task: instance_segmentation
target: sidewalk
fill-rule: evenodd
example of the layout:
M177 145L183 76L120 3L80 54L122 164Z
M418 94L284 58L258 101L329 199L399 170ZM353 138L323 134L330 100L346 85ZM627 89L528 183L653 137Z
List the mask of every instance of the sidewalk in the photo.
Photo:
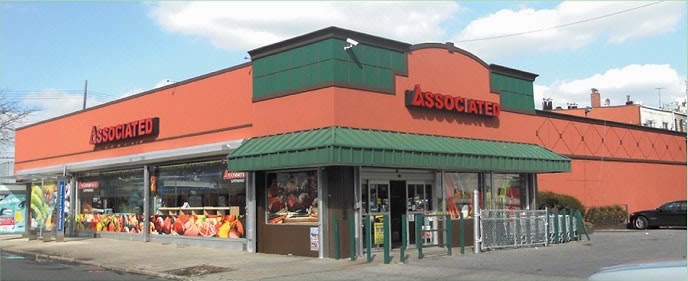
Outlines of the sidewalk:
M472 248L465 248L465 255L460 255L458 247L453 249L453 256L446 256L446 250L438 248L430 248L425 251L426 257L421 260L417 259L417 251L406 251L409 259L405 264L399 263L399 252L395 250L391 264L383 264L382 253L376 253L373 262L366 264L366 256L359 257L357 261L346 259L340 260L240 252L217 249L151 242L147 243L142 242L101 238L78 238L66 237L64 242L45 242L38 240L30 240L16 236L0 236L0 248L5 252L35 255L39 258L46 258L92 265L114 270L154 276L167 279L186 280L330 280L502 280L553 280L551 276L540 276L531 274L496 272L487 270L458 268L446 265L458 262L454 259L470 259L472 255ZM553 278L560 280L569 280L570 278ZM201 275L189 275L194 272Z

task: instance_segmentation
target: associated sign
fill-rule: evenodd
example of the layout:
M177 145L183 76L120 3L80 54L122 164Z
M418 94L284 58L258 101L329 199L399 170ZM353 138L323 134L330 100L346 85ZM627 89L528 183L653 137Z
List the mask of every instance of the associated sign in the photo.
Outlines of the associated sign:
M158 134L159 126L159 117L154 117L130 122L108 127L100 128L93 126L90 138L90 144L94 144L96 145L111 142L119 141L147 136L154 136Z
M223 176L223 179L226 180L230 180L230 182L235 183L245 182L246 174L247 173L241 172L231 172L225 169Z
M438 93L433 93L428 91L424 92L421 89L420 85L415 85L414 90L407 90L405 94L406 106L409 107L417 107L445 111L460 112L465 113L493 117L498 117L501 110L499 103L474 99L463 98L459 96L455 97Z
M92 189L99 188L99 181L93 181L89 182L79 182L77 186L79 190L80 189Z

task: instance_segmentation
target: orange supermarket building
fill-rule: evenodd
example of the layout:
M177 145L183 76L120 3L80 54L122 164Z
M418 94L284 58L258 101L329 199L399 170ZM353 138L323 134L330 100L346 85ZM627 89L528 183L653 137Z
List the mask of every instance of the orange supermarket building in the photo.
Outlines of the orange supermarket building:
M535 209L539 190L573 195L587 207L626 203L630 211L655 207L662 202L686 197L686 141L683 133L538 110L534 108L533 83L538 75L486 62L450 43L409 44L341 28L330 27L250 51L249 62L17 129L15 174L30 186L32 228L64 228L69 234L146 241L162 241L227 248L244 251L334 258L334 220L339 221L340 252L348 253L350 237L347 226L352 218L358 226L364 216L389 215L392 245L399 245L403 214L446 212L472 219L474 207L469 194L478 189L481 209ZM357 227L352 242L361 250L363 235ZM65 212L55 212L62 201ZM63 215L68 224L59 224ZM473 227L466 227L468 238Z

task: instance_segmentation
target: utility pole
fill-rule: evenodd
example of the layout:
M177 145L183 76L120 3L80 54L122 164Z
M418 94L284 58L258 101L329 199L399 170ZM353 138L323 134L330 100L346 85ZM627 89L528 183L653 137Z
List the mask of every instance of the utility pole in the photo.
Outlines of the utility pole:
M82 110L85 110L86 106L87 96L87 92L88 82L89 81L85 80L84 91L83 103L83 107Z
M661 91L663 88L661 87L657 87L659 88L654 88L657 90L659 99L659 108L662 109L663 107L662 108L661 97Z

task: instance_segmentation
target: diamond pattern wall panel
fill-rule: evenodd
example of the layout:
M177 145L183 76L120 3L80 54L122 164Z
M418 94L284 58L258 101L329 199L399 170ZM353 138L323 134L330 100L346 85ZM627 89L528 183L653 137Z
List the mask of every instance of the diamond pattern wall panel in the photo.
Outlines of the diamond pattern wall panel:
M624 159L665 161L685 161L685 139L677 136L622 127L606 126L545 117L536 131L536 135L541 145L560 154L601 157Z

